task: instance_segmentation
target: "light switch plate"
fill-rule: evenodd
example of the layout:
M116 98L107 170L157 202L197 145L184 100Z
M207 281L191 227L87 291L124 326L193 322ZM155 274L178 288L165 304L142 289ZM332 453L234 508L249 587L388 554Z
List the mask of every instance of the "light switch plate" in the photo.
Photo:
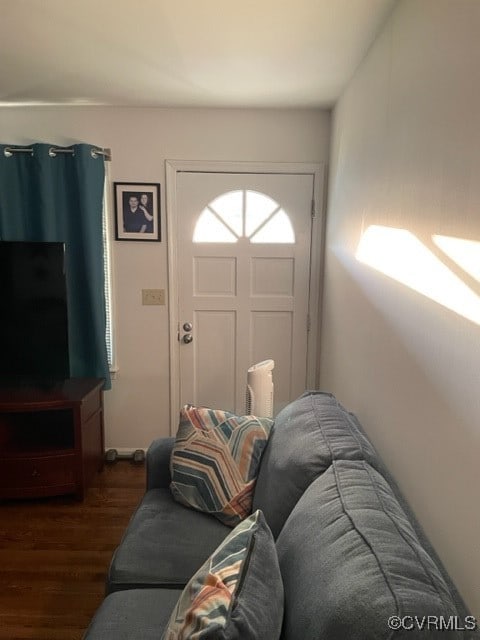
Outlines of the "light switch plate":
M165 306L165 289L142 289L142 305L158 305Z

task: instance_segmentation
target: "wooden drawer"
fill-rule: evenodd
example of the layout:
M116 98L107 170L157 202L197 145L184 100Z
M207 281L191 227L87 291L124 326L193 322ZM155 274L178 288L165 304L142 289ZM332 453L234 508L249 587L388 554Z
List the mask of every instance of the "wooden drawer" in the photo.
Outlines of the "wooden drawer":
M75 457L73 453L56 456L28 457L14 459L0 458L0 495L11 494L11 489L28 489L58 486L75 485Z

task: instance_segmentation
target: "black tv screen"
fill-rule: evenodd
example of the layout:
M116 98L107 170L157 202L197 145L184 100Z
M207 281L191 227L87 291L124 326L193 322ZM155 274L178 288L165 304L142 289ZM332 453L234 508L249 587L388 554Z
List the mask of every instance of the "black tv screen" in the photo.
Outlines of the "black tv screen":
M59 242L20 242L0 241L0 380L3 384L21 382L53 382L69 377L68 323L64 244Z

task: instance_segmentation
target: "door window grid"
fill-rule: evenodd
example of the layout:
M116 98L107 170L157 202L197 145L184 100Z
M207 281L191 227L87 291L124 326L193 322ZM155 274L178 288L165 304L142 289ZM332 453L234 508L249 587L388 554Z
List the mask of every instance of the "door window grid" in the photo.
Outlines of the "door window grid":
M237 190L222 194L209 203L202 211L195 226L193 237L193 243L236 243L240 237L247 237L251 243L291 244L295 243L295 236L289 216L279 204L268 195L250 190Z

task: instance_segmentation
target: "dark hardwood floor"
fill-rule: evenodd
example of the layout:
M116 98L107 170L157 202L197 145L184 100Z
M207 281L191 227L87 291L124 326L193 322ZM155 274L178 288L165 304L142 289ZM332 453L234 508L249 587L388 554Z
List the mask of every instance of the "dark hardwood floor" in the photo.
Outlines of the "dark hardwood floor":
M129 519L145 490L145 469L143 465L134 465L127 461L117 461L98 474L84 501L80 502L69 496L36 500L0 501L0 640L79 640L104 596L105 575L114 549L118 545Z

